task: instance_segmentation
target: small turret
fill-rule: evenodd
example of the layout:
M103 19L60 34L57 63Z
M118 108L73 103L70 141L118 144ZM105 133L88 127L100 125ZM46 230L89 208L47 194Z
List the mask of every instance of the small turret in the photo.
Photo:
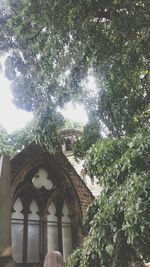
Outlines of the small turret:
M60 137L63 139L62 151L64 154L68 159L82 179L91 191L95 197L96 196L99 195L100 191L100 187L97 183L97 181L96 179L92 180L91 179L88 175L86 175L84 168L84 160L79 160L78 162L75 160L72 147L74 142L82 136L82 132L79 130L74 129L72 128L67 128L69 129L65 129L59 132Z
M62 148L62 150L65 155L69 160L69 157L73 155L72 144L73 146L74 141L75 141L82 136L82 132L78 130L71 128L67 128L69 129L65 129L59 132L60 137L62 138L64 142Z

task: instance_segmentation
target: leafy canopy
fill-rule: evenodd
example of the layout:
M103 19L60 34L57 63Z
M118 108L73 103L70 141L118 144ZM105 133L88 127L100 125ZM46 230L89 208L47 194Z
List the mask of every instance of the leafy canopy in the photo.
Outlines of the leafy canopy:
M57 146L58 141L56 135L57 129L63 124L63 119L57 111L57 106L62 106L71 99L75 99L86 104L89 115L89 119L92 125L84 131L85 138L78 141L76 152L77 156L87 155L86 169L92 175L97 177L102 188L101 194L88 209L84 219L84 223L89 231L89 234L81 248L74 252L68 262L68 267L99 266L127 267L129 262L133 259L142 258L149 259L148 248L150 244L149 207L150 194L149 173L149 158L150 146L149 133L150 111L149 103L150 97L149 51L150 45L150 0L109 0L101 1L93 0L63 1L20 0L16 1L8 0L8 6L2 6L0 14L0 21L2 26L0 34L1 40L0 49L1 53L8 52L6 63L6 75L12 82L12 90L14 97L14 101L17 106L27 110L33 110L36 117L36 127L37 139L51 149ZM94 76L97 84L97 92L93 94L92 89L88 90L85 86L85 80L91 72ZM103 128L107 134L103 138Z
M6 154L4 155L8 155L13 154L13 153L10 141L6 130L0 125L0 156Z
M3 26L1 30L1 41L0 51L10 52L6 62L6 72L7 76L12 82L12 89L16 105L27 110L36 110L46 102L54 111L57 105L61 106L73 98L84 101L88 104L88 110L93 107L95 115L108 127L108 130L116 136L123 136L125 132L132 133L137 129L134 123L135 116L146 109L149 102L149 33L150 15L149 17L150 4L148 0L135 1L115 0L99 1L95 0L71 1L63 1L20 0L16 1L8 0L9 6L4 6L1 12L1 23ZM97 81L98 89L98 94L96 98L89 97L90 93L86 91L83 81L88 75L91 70Z
M1 126L0 127L0 155L7 155L11 157L15 156L15 155L23 149L32 142L33 142L35 138L34 131L34 123L33 121L29 123L28 123L25 128L16 131L8 134L6 130Z
M68 267L87 266L103 266L127 267L129 263L133 260L141 259L150 260L149 250L150 242L150 229L149 224L150 218L149 214L150 202L150 129L144 129L144 131L137 133L132 137L127 137L120 140L112 138L108 138L103 140L99 140L91 149L88 155L86 163L86 167L91 176L95 176L99 179L99 183L101 187L101 194L89 207L85 215L83 223L89 232L89 234L82 247L71 256L68 263Z

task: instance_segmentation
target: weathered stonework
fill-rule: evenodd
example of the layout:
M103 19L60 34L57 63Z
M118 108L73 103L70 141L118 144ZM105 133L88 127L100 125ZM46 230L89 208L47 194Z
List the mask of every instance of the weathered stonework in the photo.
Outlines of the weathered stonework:
M65 156L61 151L52 155L38 145L32 143L10 161L9 158L3 157L0 162L0 267L14 267L15 264L12 258L11 243L11 212L14 202L22 190L24 190L24 196L31 194L30 189L32 185L32 178L36 172L40 165L47 170L52 179L54 185L53 192L53 197L60 200L61 198L66 199L70 212L72 227L73 249L80 245L83 241L85 234L85 232L82 226L82 217L87 207L92 201L94 198L91 192ZM49 201L51 201L49 193L47 192L42 196L47 206ZM46 251L46 245L43 245L43 256ZM40 265L29 265L31 267ZM46 205L44 209L48 209ZM28 263L23 266L28 266ZM29 187L25 186L29 185Z
M84 212L88 206L94 198L94 197L91 192L88 188L84 182L80 177L72 166L68 159L60 152L54 156L54 160L63 168L67 175L70 179L79 197L81 208L83 214Z
M94 198L94 197L91 192L72 166L68 159L67 159L61 151L55 155L51 155L39 146L33 143L30 145L20 153L14 158L11 161L11 189L12 195L14 192L16 187L25 176L28 171L35 165L41 164L39 163L45 161L48 157L51 162L51 164L56 166L52 168L60 169L61 172L63 172L63 176L67 176L66 177L72 185L78 196L81 207L82 214L88 206ZM64 185L64 187L66 186L68 185Z
M12 267L16 266L12 259L11 254L12 256L11 241L11 212L10 193L10 161L8 157L4 156L3 155L0 159L0 267Z

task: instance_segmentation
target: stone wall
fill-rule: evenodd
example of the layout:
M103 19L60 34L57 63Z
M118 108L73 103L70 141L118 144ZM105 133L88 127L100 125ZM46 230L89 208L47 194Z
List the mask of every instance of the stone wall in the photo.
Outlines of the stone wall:
M8 157L2 156L0 159L0 267L12 267L16 266L12 259L11 239L11 219L10 221L11 213L10 193L10 161Z

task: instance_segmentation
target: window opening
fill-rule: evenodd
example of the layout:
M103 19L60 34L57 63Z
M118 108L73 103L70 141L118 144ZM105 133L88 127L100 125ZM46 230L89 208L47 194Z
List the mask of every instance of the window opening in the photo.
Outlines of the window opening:
M11 227L12 231L12 253L14 260L18 263L22 263L23 261L23 238L24 220L24 216L22 212L23 208L22 202L21 201L18 197L14 204L13 208L12 217L11 215L12 223Z
M47 224L47 237L48 247L48 251L55 250L59 250L59 246L58 233L58 219L56 215L56 208L53 202L50 203L52 204L50 204L48 209Z
M63 250L63 256L64 262L66 262L69 255L71 254L72 250L72 234L71 219L69 213L69 209L67 205L68 204L64 204L63 206L62 213L62 234Z

